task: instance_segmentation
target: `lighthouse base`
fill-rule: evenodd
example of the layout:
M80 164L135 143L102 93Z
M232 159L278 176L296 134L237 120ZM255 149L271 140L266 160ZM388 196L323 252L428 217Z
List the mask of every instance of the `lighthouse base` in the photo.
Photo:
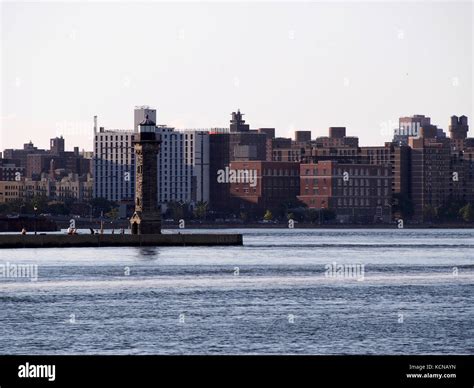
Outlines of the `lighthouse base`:
M161 234L161 218L159 214L148 214L145 216L140 212L135 212L130 219L131 230L132 234L136 235L153 234Z

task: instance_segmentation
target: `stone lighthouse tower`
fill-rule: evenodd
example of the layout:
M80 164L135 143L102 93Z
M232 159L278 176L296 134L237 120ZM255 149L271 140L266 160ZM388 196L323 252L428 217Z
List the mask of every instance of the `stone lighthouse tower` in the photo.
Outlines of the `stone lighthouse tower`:
M160 147L161 140L157 136L155 123L147 117L139 124L139 132L136 136L134 144L136 168L135 203L135 211L130 220L132 234L161 234L161 212L158 205L157 168L157 157Z

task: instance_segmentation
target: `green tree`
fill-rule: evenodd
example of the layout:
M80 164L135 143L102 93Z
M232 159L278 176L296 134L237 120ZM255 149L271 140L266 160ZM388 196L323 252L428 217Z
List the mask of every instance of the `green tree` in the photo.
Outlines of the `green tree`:
M9 213L9 207L7 203L4 203L0 204L0 215L4 215L8 213Z
M427 221L431 222L435 220L437 216L437 209L430 205L425 205L423 209L423 218L426 222Z
M105 214L111 211L111 210L115 205L115 203L106 199L107 198L94 198L89 202L92 206L94 210L94 214L97 216L101 214L101 213Z
M272 212L270 210L266 210L265 214L264 215L264 220L267 221L271 221L273 218Z
M320 210L312 208L307 208L309 209L305 209L304 216L305 221L313 223L316 222L318 222L320 215Z
M167 213L172 219L176 221L182 219L184 219L183 218L185 214L184 204L179 202L173 201L172 201L168 203L167 209Z
M119 212L118 208L115 207L105 214L109 219L116 220L118 217L119 216Z
M436 212L436 220L441 221L455 221L459 219L460 215L460 210L465 204L465 202L461 202L458 200L451 198L447 199L442 205L435 208Z
M291 211L292 219L298 221L302 222L305 221L306 217L306 214L311 210L305 207L298 207L291 209Z
M413 203L409 197L401 193L394 193L392 200L392 212L394 215L398 213L402 217L406 219L413 217L414 210Z
M26 206L25 202L21 199L19 198L17 198L13 200L8 202L8 208L9 208L8 212L11 213L24 213L26 212L25 208Z
M31 214L35 212L35 211L34 209L36 205L37 210L36 212L39 214L45 212L46 209L47 211L48 205L48 200L46 196L44 195L36 195L26 199L23 203L24 203L24 207L21 211Z
M69 214L69 210L66 205L62 202L58 201L52 201L48 203L48 212L52 214L59 215L67 215Z
M334 220L336 218L336 214L334 210L330 209L328 209L324 208L323 210L322 208L322 219L326 221Z
M469 222L469 223L474 221L474 208L470 202L469 204L468 204L464 206L459 210L459 214L465 222Z
M308 207L305 203L297 199L294 200L290 200L282 202L280 204L277 210L277 216L283 218L287 218L288 220L288 213L293 213L295 209L300 209Z
M206 202L201 201L196 204L196 205L193 213L195 218L200 219L202 219L201 220L206 218L208 209L208 203Z

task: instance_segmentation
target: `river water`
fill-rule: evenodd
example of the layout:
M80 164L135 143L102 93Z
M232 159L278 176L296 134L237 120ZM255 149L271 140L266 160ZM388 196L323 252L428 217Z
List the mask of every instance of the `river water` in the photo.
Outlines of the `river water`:
M0 353L7 354L468 354L474 353L474 230L386 230L231 229L222 231L208 230L180 231L187 233L205 232L244 233L244 247L73 248L0 250L0 298ZM15 277L7 269L20 264L32 270L25 277Z

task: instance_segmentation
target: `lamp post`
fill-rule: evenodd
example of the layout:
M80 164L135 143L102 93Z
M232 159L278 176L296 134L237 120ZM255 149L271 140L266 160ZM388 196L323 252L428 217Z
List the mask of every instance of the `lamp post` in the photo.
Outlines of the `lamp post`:
M37 233L37 212L38 208L36 204L34 206L35 217L34 224L34 230L36 236Z
M325 208L324 206L326 202L326 201L322 200L324 201L321 201L321 205L319 211L319 224L321 227L322 221L322 212Z
M90 208L90 213L89 222L92 223L93 208L92 204L89 203L88 205Z
M23 208L26 206L23 204L19 206L19 212L18 216L20 221L21 222L23 223L22 218L21 216L22 214L22 208ZM24 223L22 227L22 235L23 233L24 231L26 235L26 232L25 225Z

